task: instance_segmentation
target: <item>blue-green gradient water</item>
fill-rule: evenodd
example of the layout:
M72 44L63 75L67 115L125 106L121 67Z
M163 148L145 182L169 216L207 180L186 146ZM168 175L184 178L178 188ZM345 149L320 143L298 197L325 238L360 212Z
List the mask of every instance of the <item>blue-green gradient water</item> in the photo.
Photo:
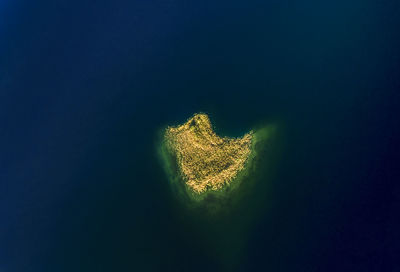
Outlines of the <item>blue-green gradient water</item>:
M399 188L395 182L398 172L398 99L400 63L398 21L399 4L393 1L335 1L330 3L314 1L128 1L21 1L0 4L0 125L0 271L52 271L396 271L399 246L396 232ZM217 218L188 212L174 196L157 156L157 132L165 125L181 123L198 111L208 113L219 135L239 136L259 125L277 124L279 130L275 155L258 166L254 190L248 190L239 204Z

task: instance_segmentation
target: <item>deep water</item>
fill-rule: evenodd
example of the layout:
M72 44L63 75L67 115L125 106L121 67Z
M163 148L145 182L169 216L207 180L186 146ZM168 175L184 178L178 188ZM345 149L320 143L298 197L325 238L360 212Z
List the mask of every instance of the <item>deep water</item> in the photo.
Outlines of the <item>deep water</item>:
M0 67L0 272L103 271L396 271L399 251L396 214L399 208L398 166L400 41L398 29L400 5L394 1L335 1L331 3L311 1L221 1L180 2L176 1L26 1L20 0L0 5ZM232 137L239 136L259 125L278 124L279 132L277 159L260 165L255 187L244 196L241 203L219 217L207 217L188 212L175 197L157 157L156 146L159 129L166 125L182 123L195 112L208 112L218 134Z

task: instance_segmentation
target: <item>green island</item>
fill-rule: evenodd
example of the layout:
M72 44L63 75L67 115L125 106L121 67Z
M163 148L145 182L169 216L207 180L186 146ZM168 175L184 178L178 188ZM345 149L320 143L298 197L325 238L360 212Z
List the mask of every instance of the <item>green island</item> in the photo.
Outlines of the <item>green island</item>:
M227 198L230 194L236 190L245 178L255 167L258 152L264 145L270 137L274 129L272 126L262 128L250 131L241 137L236 138L224 137L218 136L214 131L208 115L204 113L196 113L183 124L176 126L169 126L162 130L162 139L159 152L161 158L169 179L175 191L185 198L193 200L197 202L209 198Z

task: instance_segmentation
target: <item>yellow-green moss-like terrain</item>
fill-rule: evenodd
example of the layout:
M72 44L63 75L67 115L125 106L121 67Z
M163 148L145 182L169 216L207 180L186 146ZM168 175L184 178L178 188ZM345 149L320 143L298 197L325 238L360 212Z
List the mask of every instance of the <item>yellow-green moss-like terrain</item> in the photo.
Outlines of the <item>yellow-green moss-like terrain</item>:
M205 113L196 114L185 123L179 126L173 127L167 127L164 135L166 144L170 152L172 152L177 161L177 166L182 177L187 186L196 194L201 194L210 191L216 191L230 184L244 167L249 159L252 150L253 132L251 131L240 138L236 138L220 137L214 132L208 116Z

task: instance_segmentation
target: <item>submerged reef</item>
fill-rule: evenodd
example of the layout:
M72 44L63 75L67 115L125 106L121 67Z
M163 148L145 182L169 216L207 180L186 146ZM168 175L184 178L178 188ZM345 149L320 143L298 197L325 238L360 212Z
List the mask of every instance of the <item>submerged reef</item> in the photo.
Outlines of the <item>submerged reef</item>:
M183 180L190 190L196 194L201 194L210 191L217 191L230 184L237 176L240 171L244 168L250 157L254 135L252 130L240 138L219 137L213 130L208 116L205 113L196 114L183 124L175 127L167 127L164 136L164 142L169 153L175 157L179 172Z
M240 259L256 216L269 207L268 202L272 201L270 187L277 159L277 125L265 123L261 120L250 130L245 132L236 138L222 137L216 133L207 114L197 113L183 123L172 126L165 126L159 129L156 145L159 158L168 178L171 198L167 198L177 213L173 213L182 232L187 233L191 240L191 245L204 249L219 260L224 271L233 271ZM165 179L160 179L164 186Z

